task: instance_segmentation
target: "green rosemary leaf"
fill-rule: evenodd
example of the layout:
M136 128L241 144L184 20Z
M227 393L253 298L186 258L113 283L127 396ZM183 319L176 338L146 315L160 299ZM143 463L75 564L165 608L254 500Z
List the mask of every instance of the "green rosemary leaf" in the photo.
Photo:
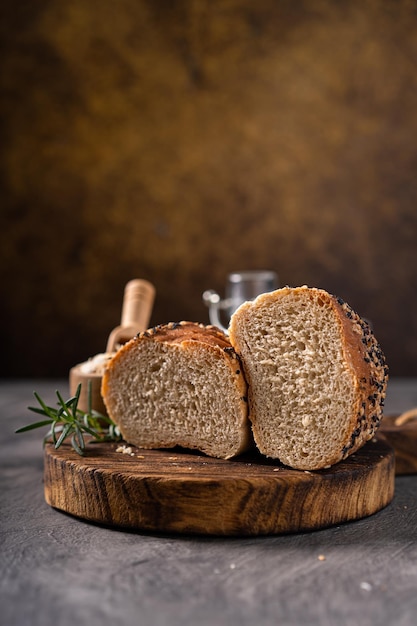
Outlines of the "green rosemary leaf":
M57 421L60 422L72 422L74 421L74 417L68 407L62 407L58 410L57 417Z
M43 444L51 440L57 449L64 442L66 438L72 435L71 443L77 453L83 455L86 446L84 438L85 433L92 438L90 442L118 441L122 438L119 430L110 417L103 415L91 408L91 383L89 387L88 411L84 412L78 406L81 390L81 384L79 384L74 395L65 401L60 392L56 391L57 401L57 408L49 407L35 391L34 394L40 406L36 407L28 407L28 409L48 418L20 428L15 432L23 432L44 426L51 426L43 440Z
M59 391L55 391L58 398L60 409L58 413L59 417L64 416L70 419L71 419L76 416L71 411L71 407L75 399L75 396L67 401L65 401Z
M81 392L82 385L83 384L79 383L76 390L75 394L72 400L72 409L75 417L77 413L79 400Z
M44 409L37 407L33 407L29 406L28 409L29 410L38 414L42 415L46 415L46 413ZM53 419L51 416L50 419ZM52 412L52 409L51 410Z
M83 425L82 428L82 430L96 439L99 437L100 437L100 433L96 430L98 429L91 428L88 426Z
M85 448L85 443L82 431L80 427L76 426L75 427L75 431L74 436L77 442L80 449L84 450Z
M121 439L121 435L119 427L113 423L113 424L110 425L109 430L109 434L110 438L116 440L116 441Z
M75 395L71 396L70 398L65 401L64 400L60 392L56 390L56 394L60 405L66 407L68 407L72 405L77 398L77 396Z
M78 443L77 440L75 433L74 433L72 437L71 442L72 446L77 453L81 456L85 455L84 454L84 448L81 448Z
M58 423L56 421L52 423L51 428L51 435L54 445L56 445L58 438L59 435L62 431L63 425Z
M36 392L34 392L34 395L45 412L45 414L48 414L51 409L52 408L48 407Z
M51 419L46 419L48 420L44 420L27 425L16 430L15 433L20 433L25 432L41 427L51 424L54 421Z
M29 410L33 410L33 411L51 418L52 419L56 419L57 415L57 409L46 405L36 392L34 392L34 395L38 401L38 402L41 406L41 408L29 407Z
M63 426L61 434L55 443L55 448L58 449L64 441L71 433L73 430L73 426L71 423L67 423Z
M108 425L112 425L113 423L112 419L109 417L102 414L97 411L94 410L91 412L91 416L100 421Z

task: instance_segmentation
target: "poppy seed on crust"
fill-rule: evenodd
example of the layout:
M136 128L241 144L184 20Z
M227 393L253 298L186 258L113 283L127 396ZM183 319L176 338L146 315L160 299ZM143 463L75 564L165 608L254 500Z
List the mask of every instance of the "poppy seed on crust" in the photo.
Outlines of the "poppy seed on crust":
M342 450L342 457L345 458L355 444L358 434L358 427L364 433L367 429L372 437L379 426L382 416L388 378L388 369L383 352L367 322L360 317L345 301L341 306L342 310L350 321L355 324L360 334L360 340L364 350L363 360L370 371L369 377L362 377L360 381L364 383L364 387L360 386L361 392L367 395L362 400L357 417L357 422L358 426L352 435L351 441ZM337 297L336 300L341 303Z

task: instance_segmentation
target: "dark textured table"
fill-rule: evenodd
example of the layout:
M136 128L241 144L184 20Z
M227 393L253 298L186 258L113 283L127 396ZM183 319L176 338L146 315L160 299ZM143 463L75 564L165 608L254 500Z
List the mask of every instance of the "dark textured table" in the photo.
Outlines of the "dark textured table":
M253 538L230 538L148 535L111 529L87 523L52 509L44 501L42 480L43 462L40 430L16 436L13 430L35 419L25 408L32 403L34 389L49 402L55 404L55 388L67 392L67 381L3 381L1 385L0 476L0 626L154 626L247 626L280 625L358 626L377 625L414 626L417 622L417 475L396 477L396 496L388 507L368 518L310 533ZM387 401L387 413L400 412L417 405L417 379L395 379L390 382Z

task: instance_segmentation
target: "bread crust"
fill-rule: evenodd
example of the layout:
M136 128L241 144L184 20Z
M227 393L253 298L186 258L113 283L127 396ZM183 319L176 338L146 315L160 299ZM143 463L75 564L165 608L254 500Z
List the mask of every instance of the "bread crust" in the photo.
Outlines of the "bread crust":
M349 304L339 297L328 295L334 303L335 311L339 314L343 330L343 343L346 361L351 367L357 381L357 393L356 414L351 415L350 435L340 453L340 460L345 458L356 451L375 435L382 419L388 379L388 368L384 354L368 323L355 312Z
M158 325L140 333L123 346L119 350L108 364L103 377L101 392L109 414L119 426L124 437L127 441L140 447L165 448L170 448L175 446L192 447L212 456L221 456L225 458L230 458L239 454L253 445L248 414L247 385L240 358L228 339L227 335L215 326L186 321L181 321ZM196 350L200 350L202 346L218 359L227 364L232 375L236 391L240 398L240 444L232 449L225 455L216 453L214 441L211 446L185 445L186 438L178 437L174 440L158 440L151 446L146 445L143 441L134 441L129 434L130 430L119 416L114 413L110 383L114 370L118 368L125 355L139 346L143 342L168 344L176 346L187 353L192 360Z
M349 423L343 425L346 435L339 449L335 449L333 456L327 458L327 464L332 465L342 460L357 450L373 437L381 421L388 378L388 369L383 352L367 322L360 317L344 300L321 289L304 287L288 287L261 295L254 301L243 304L232 317L229 332L229 336L232 344L241 356L248 385L249 415L256 444L262 452L263 443L257 428L257 419L254 398L254 393L263 393L260 389L253 391L249 363L245 363L244 351L239 330L241 319L254 307L261 307L292 294L296 295L301 292L312 300L321 300L324 306L331 306L339 325L344 361L351 373L354 386L355 401L351 416L345 416ZM320 469L317 467L303 467L303 469Z
M135 339L143 339L147 338L159 342L163 342L171 344L178 343L182 343L185 341L197 341L224 349L231 348L230 352L235 352L230 342L225 334L218 328L212 325L205 325L201 323L186 321L172 322L156 326L138 334Z

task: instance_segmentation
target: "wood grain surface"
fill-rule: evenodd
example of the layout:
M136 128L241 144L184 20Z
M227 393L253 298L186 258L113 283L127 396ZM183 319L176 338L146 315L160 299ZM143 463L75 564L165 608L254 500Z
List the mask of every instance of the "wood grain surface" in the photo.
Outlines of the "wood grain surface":
M45 499L51 506L83 519L107 525L149 531L213 535L266 535L318 529L371 515L390 503L394 493L394 452L385 440L374 440L345 461L325 470L311 472L292 470L254 453L226 461L183 450L142 450L132 447L130 453L117 451L118 444L90 444L87 457L79 457L68 444L56 450L51 443L45 447L44 473Z
M384 435L389 443L393 448L395 452L395 469L396 475L412 474L417 473L417 419L411 420L403 424L396 424L397 416L385 416L381 423L380 434Z

